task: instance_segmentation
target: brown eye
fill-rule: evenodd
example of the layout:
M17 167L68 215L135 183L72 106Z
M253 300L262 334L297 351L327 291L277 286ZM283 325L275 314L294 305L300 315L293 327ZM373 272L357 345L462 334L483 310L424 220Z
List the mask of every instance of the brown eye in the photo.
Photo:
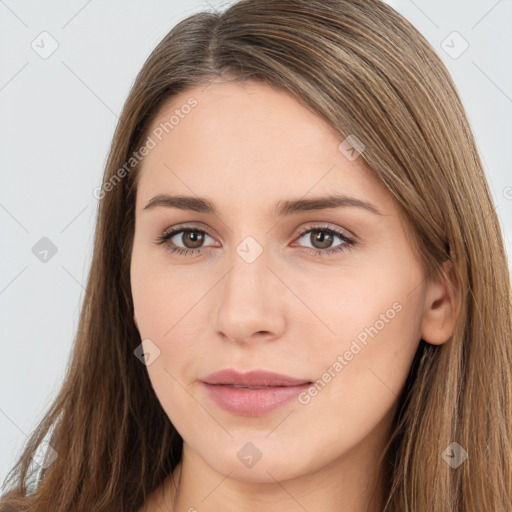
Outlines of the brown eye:
M304 239L303 244L309 244L309 246L305 245L304 248L317 255L322 254L326 255L349 249L356 245L356 241L350 238L341 232L326 226L317 226L302 231L298 239ZM341 241L337 243L334 243L336 238Z
M194 231L188 230L184 230L180 233L182 233L182 238L181 240L185 248L189 248L192 249L200 247L204 241L204 232Z
M165 232L154 241L158 245L165 245L170 252L183 255L203 252L203 248L207 248L215 245L215 243L208 245L203 245L208 237L215 242L215 241L208 233L201 229L195 228L178 227L170 231Z
M321 249L325 249L329 248L332 244L334 239L332 235L322 230L314 230L310 232L310 240L314 248Z

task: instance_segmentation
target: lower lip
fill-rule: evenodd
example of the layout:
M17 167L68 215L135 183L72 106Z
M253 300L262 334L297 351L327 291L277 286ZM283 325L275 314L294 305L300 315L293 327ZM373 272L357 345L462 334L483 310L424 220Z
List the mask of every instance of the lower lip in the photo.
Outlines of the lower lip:
M303 391L310 387L312 383L307 383L302 385L271 387L259 389L237 388L227 385L214 385L203 383L211 399L222 409L237 415L254 417L259 416L283 406L293 400Z

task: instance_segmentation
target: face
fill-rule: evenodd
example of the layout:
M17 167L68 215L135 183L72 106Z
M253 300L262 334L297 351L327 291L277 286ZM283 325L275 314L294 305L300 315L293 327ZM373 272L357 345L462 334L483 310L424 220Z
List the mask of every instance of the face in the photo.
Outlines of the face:
M269 482L314 472L343 459L374 440L384 439L425 325L426 304L431 300L429 285L411 248L411 235L394 199L365 163L329 125L286 93L255 83L216 82L208 86L189 89L165 103L150 129L151 147L140 170L136 202L136 222L131 267L131 282L135 316L147 358L147 371L161 405L191 451L214 470L245 481ZM256 374L251 382L228 375L206 385L210 375L226 368L241 373L268 370L297 380L285 382ZM351 199L321 203L329 195ZM188 198L174 201L163 196Z

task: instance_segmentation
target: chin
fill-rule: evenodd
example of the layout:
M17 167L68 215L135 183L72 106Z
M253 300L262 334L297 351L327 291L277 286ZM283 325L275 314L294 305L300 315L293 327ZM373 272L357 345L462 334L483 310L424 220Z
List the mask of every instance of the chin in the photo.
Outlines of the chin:
M315 468L309 466L307 458L303 452L293 454L281 453L280 450L263 441L257 441L253 443L246 438L242 441L233 443L236 447L223 449L220 453L210 453L203 458L207 464L219 473L240 481L255 483L270 483L274 484L276 480L281 481L299 477L310 472L314 472Z

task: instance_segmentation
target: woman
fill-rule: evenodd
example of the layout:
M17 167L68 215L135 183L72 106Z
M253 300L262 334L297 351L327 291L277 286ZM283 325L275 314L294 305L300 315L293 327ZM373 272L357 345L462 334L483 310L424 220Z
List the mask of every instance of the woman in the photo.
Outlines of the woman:
M512 324L510 282L502 236L483 170L461 101L447 71L428 43L408 22L379 0L243 0L220 14L199 13L179 23L154 50L136 79L117 127L101 187L95 193L100 202L92 265L70 368L59 395L32 437L13 472L1 510L56 511L141 511L290 510L417 512L512 510ZM29 487L33 455L46 439L49 446L36 487Z

